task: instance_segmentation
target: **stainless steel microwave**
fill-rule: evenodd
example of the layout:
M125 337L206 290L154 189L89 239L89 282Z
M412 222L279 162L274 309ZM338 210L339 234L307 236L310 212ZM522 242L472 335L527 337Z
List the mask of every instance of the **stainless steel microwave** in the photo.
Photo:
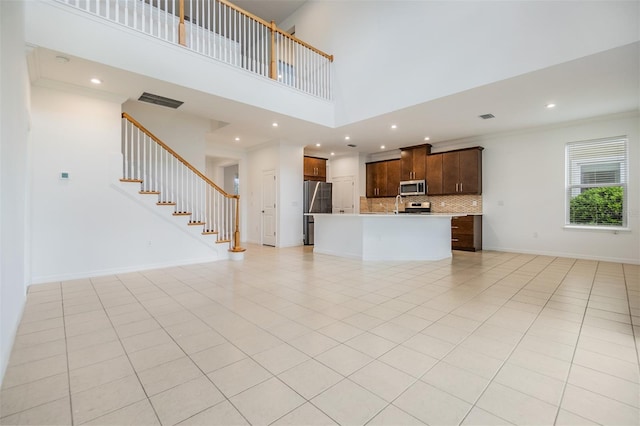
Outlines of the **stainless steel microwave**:
M426 191L426 180L413 180L409 181L400 181L400 195L404 196L419 195L425 195Z

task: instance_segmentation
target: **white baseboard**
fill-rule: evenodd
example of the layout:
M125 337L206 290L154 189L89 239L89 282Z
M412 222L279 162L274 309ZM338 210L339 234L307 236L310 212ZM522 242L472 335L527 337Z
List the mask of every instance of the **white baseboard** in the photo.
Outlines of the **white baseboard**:
M576 253L557 252L549 251L542 251L521 249L498 247L493 247L483 246L483 250L490 251L504 252L525 254L547 256L577 259L610 262L630 264L640 264L640 259L599 256L593 256Z
M32 281L30 285L35 285L61 281L65 281L90 278L111 275L123 274L128 273L148 270L159 269L202 263L209 263L215 261L228 260L228 253L226 257L213 257L190 259L186 259L175 261L150 264L137 265L118 268L114 268L99 270L86 271L75 273L41 276L32 277Z

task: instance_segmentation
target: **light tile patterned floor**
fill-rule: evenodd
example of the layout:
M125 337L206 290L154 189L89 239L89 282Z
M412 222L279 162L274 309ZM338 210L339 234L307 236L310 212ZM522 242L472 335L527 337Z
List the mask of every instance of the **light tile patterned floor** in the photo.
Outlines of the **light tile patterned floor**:
M640 382L638 354L640 331L640 266L508 253L456 253L450 262L363 262L313 254L309 247L284 249L251 246L243 262L229 261L32 286L1 391L0 424L257 425L406 425L591 424L640 425Z

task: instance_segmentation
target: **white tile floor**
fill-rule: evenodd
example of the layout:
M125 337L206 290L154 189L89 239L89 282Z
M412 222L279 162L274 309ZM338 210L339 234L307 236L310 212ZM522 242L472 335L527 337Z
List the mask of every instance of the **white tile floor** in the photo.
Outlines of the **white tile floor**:
M279 249L251 246L243 262L227 261L66 282L32 286L1 391L0 424L221 425L251 424L300 425L410 425L587 424L640 425L640 382L638 352L640 333L640 266L495 252L455 253L452 262L363 262L313 254L310 248Z

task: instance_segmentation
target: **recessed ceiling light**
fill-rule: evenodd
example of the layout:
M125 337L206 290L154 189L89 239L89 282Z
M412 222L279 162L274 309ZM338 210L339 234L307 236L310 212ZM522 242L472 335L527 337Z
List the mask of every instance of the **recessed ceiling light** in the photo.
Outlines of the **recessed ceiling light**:
M336 154L333 152L331 152L330 155L333 156Z
M100 79L93 77L95 78L91 78L90 82L97 85L102 84L102 81Z
M320 143L316 143L315 145L316 147L320 147L322 145Z
M273 122L272 125L274 127L278 127L278 123L277 122Z
M381 149L385 149L385 145L381 145L380 149L381 147Z
M424 139L425 141L429 141L430 139L430 137L425 137Z
M345 136L345 140L350 140L350 136Z
M397 125L396 124L392 124L394 125L391 125L391 129L397 129Z
M555 107L557 105L553 103L550 103L546 105L546 108L550 109Z
M240 139L241 138L237 137L236 136L235 141L240 141Z
M59 55L55 57L55 60L60 63L66 63L70 62L70 59L68 57L60 55Z

